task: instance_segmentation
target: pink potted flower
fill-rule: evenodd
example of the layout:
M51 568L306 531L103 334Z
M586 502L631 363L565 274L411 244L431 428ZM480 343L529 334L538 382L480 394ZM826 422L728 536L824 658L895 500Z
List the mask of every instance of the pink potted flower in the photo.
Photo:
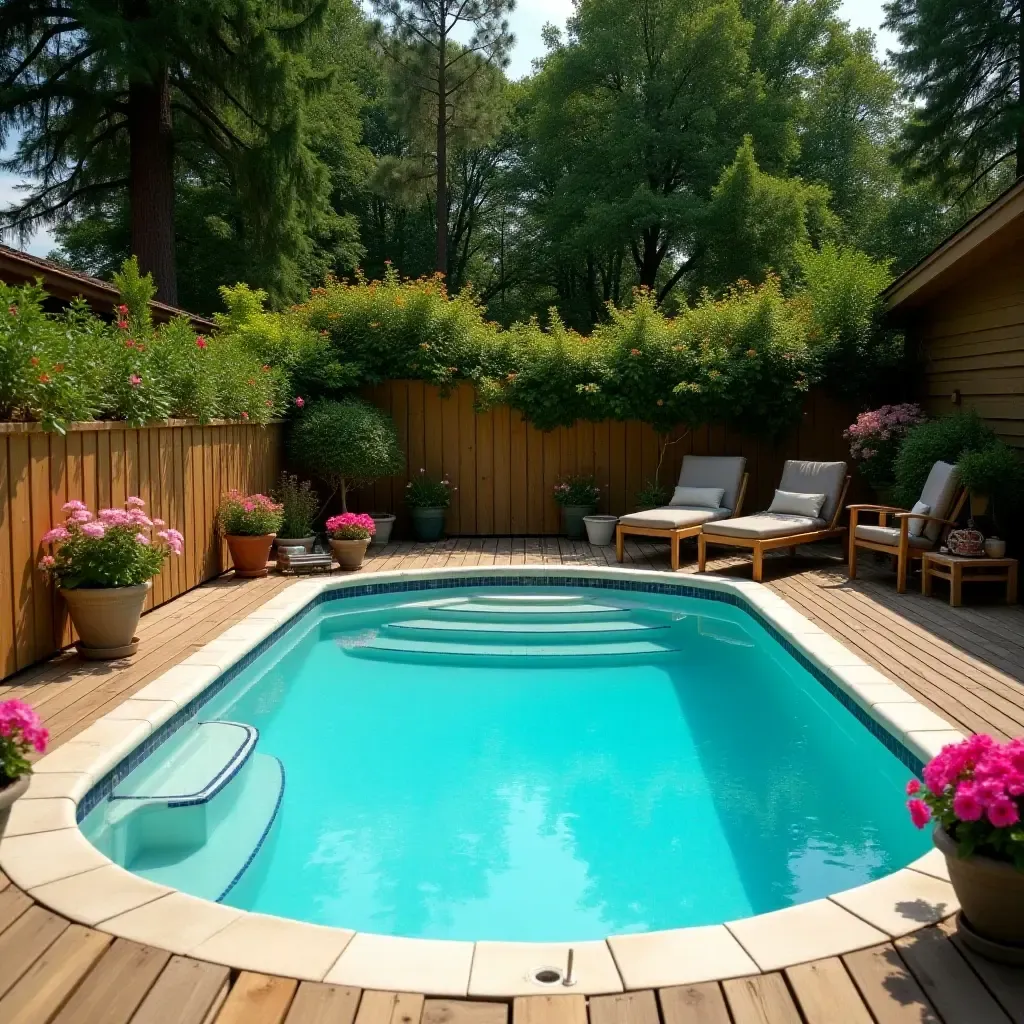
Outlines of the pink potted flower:
M67 516L64 523L51 529L41 540L51 551L43 556L38 567L58 585L80 638L76 645L81 656L92 659L120 658L134 654L139 644L135 633L153 577L160 572L163 561L171 554L180 555L184 547L182 534L147 516L143 499L129 496L123 508L104 508L94 515L82 501L71 500L62 507Z
M374 519L370 515L346 512L328 519L325 524L330 544L335 557L342 569L358 569L362 564L366 550L376 530Z
M284 507L262 493L244 495L236 489L231 489L223 499L217 513L218 525L228 545L236 576L250 578L266 576L268 572L267 564L274 539L282 524Z
M933 842L946 857L950 878L962 908L964 940L987 955L999 957L1002 951L1021 959L1024 953L1024 737L1001 744L988 735L975 735L957 744L947 745L923 770L924 785L914 778L907 786L909 812L918 829L934 823Z
M31 766L26 757L32 749L40 754L45 751L49 736L38 715L29 705L19 700L0 701L0 838L2 838L11 808L16 800L26 792L30 783Z

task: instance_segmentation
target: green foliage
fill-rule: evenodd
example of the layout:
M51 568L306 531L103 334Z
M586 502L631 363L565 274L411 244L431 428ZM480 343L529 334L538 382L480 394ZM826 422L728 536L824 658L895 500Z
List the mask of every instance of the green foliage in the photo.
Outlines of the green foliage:
M1024 495L1024 463L1015 451L999 439L984 447L963 453L957 463L961 483L971 494L987 496L998 504L1013 508L1019 505Z
M309 480L300 481L297 475L282 472L278 485L273 496L282 507L282 520L279 532L283 538L301 538L309 536L312 532L320 507L319 499Z
M640 489L635 493L634 500L638 509L643 510L661 507L667 503L671 495L669 489L662 484L657 478L646 480Z
M420 468L418 475L414 477L406 484L405 497L406 504L411 508L448 508L451 503L453 492L458 489L453 487L447 477L436 480L426 474L425 469Z
M997 440L991 429L973 410L943 417L921 424L908 432L894 464L895 484L893 493L895 502L905 508L910 508L919 500L925 481L935 462L942 461L957 465L966 453L990 448Z
M236 489L231 489L222 500L217 513L217 523L224 536L263 536L279 532L283 518L283 507L264 494L244 495Z
M342 512L347 511L347 492L381 477L397 474L404 466L404 459L393 423L387 415L372 405L356 399L348 399L341 401L321 401L301 413L293 423L289 439L290 455L296 466L326 481L341 494Z
M593 475L570 475L554 486L553 495L556 504L563 507L596 507L600 497L600 490Z

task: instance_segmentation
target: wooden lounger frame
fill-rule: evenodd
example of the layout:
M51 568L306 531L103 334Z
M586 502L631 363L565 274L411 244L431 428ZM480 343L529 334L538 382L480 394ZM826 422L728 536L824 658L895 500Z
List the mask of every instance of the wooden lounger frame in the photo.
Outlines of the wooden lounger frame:
M896 558L897 582L897 593L906 593L908 573L913 561L922 559L923 554L937 550L944 536L954 527L967 499L967 490L960 489L958 498L948 519L908 511L897 507L868 504L849 505L850 519L848 549L849 579L857 578L857 548L863 548L891 555ZM900 522L899 540L895 545L855 537L859 517L862 512L876 513L879 517L879 525L885 527L890 514ZM938 523L943 527L935 542L928 547L914 547L909 544L909 524L913 518Z
M636 526L619 522L616 529L616 556L619 563L624 562L624 539L626 535L645 536L670 541L670 563L672 571L678 571L680 567L680 543L683 539L700 535L702 524L673 528L663 528ZM748 473L744 472L738 493L735 508L729 518L735 518L740 515L746 493L748 481Z
M836 509L829 525L825 528L798 534L792 534L766 538L744 537L700 533L698 537L698 572L706 572L707 545L734 547L751 550L753 558L753 580L761 583L763 576L763 556L765 551L781 548L793 548L797 546L840 536L845 532L845 527L838 526L844 507L844 502L851 478L847 474L836 504Z

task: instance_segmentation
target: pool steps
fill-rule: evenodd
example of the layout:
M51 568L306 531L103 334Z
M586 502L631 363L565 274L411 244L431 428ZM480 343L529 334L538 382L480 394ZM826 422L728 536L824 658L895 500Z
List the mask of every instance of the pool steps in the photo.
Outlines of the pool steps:
M380 637L348 649L348 654L363 656L386 652L393 655L471 656L481 658L572 658L579 659L628 656L641 657L671 653L672 649L659 644L643 641L604 643L549 645L516 644L500 645L438 642Z
M155 883L187 888L192 894L216 901L224 897L248 866L269 831L277 814L284 782L283 769L276 757L257 753L258 730L251 726L221 720L198 723L167 757L154 756L118 784L104 808L104 827L94 841L110 858Z

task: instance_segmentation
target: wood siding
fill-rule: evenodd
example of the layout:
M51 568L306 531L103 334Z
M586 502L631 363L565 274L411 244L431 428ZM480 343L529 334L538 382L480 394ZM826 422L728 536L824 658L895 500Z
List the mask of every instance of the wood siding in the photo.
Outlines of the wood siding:
M936 415L948 414L956 408L952 396L959 391L962 409L976 409L1004 441L1024 451L1024 265L1021 254L1024 243L1024 222L1020 223L1014 242L994 249L979 265L957 279L913 313L908 329L909 336L918 343L924 363L924 403L929 412Z
M231 487L251 491L271 488L279 466L280 426L199 425L179 420L163 425L134 430L115 423L75 425L66 435L44 433L37 425L7 424L0 426L0 664L3 678L49 655L75 639L63 602L36 567L43 552L41 536L66 517L60 507L70 499L80 499L93 508L122 504L130 494L144 498L150 515L162 518L185 535L185 553L170 560L155 579L146 608L159 606L228 568L227 548L215 533L215 514L220 495Z
M463 383L446 398L433 385L403 379L368 389L367 398L392 415L407 459L407 472L354 493L350 502L353 510L397 513L396 536L409 536L408 516L403 499L406 481L421 468L433 476L447 475L456 488L446 525L449 535L554 535L561 532L559 510L552 497L553 486L566 474L593 473L606 496L600 509L617 515L633 510L635 493L656 474L660 440L651 426L637 422L580 422L544 433L525 420L521 413L501 405L483 413L474 410L474 388ZM841 434L856 413L819 392L809 395L800 424L782 439L750 438L720 425L673 433L659 479L668 486L676 482L684 454L745 455L750 478L745 509L762 510L771 502L785 459L848 460L848 447Z

